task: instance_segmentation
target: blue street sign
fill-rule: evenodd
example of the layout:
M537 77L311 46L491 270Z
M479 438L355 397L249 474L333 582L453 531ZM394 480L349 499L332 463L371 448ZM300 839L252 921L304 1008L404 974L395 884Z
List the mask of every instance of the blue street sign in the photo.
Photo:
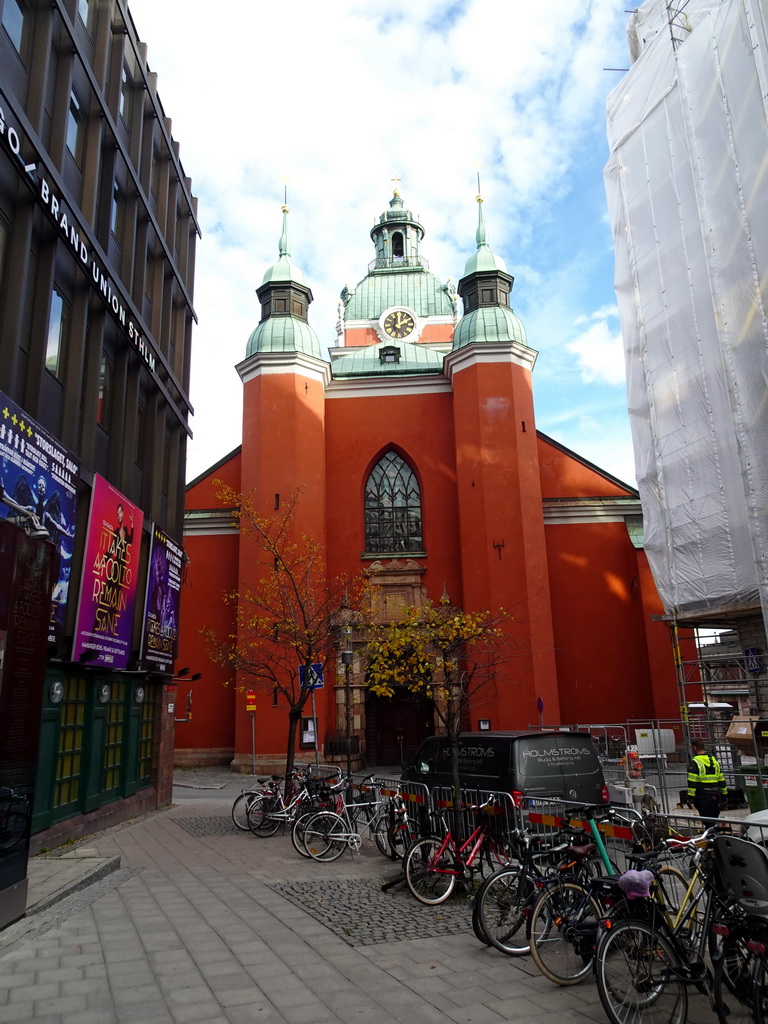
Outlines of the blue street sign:
M301 689L308 688L312 690L323 688L323 665L319 663L311 664L309 675L309 681L305 684L305 664L299 665L299 676Z
M753 675L759 674L762 666L762 661L758 653L758 649L755 647L744 648L744 653L747 671Z

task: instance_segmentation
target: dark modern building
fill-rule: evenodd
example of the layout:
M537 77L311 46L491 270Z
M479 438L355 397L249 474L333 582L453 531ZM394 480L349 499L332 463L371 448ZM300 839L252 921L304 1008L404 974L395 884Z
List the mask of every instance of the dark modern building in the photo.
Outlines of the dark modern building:
M0 0L0 469L0 518L55 548L52 601L43 668L40 742L33 796L28 794L33 850L169 802L171 789L178 596L185 568L182 538L193 307L192 292L197 225L196 206L145 52L123 0Z

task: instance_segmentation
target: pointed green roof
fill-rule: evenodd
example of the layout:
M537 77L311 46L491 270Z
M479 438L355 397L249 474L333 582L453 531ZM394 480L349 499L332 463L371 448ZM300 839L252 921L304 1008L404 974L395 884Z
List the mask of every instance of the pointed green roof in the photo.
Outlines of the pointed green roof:
M303 285L305 284L303 272L294 264L290 260L287 226L287 215L290 210L286 204L282 207L283 219L283 225L279 245L279 260L266 271L262 284L290 281Z
M478 225L476 233L477 251L466 263L464 277L477 272L500 271L507 274L506 264L503 259L494 255L487 241L486 232L482 210L483 199L479 194L477 198L478 208Z
M312 300L311 290L306 285L302 271L290 261L287 226L288 208L285 204L282 208L283 222L279 245L279 260L266 273L257 293L262 305L262 319L249 338L246 349L246 358L258 353L302 353L319 358L323 357L317 335L307 321L307 309Z

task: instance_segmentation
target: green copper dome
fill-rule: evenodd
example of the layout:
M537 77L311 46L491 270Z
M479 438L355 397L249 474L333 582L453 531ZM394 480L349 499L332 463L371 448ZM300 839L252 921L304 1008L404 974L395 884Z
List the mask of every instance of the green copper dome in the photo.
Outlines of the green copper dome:
M501 306L484 306L476 309L462 317L455 330L453 344L453 351L476 342L514 342L528 347L526 332L521 320L511 309Z
M387 274L371 273L358 284L346 303L344 317L345 321L354 320L376 319L388 308L399 306L407 307L421 316L452 316L454 308L448 285L429 272L423 270L418 273L399 272Z
M258 353L302 352L322 359L320 343L315 332L307 322L292 316L273 316L261 322L250 336L247 344L246 357Z

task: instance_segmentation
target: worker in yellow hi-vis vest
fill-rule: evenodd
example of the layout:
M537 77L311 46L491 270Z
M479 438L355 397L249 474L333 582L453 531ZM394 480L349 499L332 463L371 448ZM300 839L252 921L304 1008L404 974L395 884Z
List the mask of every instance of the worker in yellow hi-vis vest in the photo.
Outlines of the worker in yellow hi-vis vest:
M721 803L727 795L727 786L720 764L713 755L706 753L704 743L699 740L692 740L693 756L689 764L688 777L688 796L702 817L715 818L720 816Z

